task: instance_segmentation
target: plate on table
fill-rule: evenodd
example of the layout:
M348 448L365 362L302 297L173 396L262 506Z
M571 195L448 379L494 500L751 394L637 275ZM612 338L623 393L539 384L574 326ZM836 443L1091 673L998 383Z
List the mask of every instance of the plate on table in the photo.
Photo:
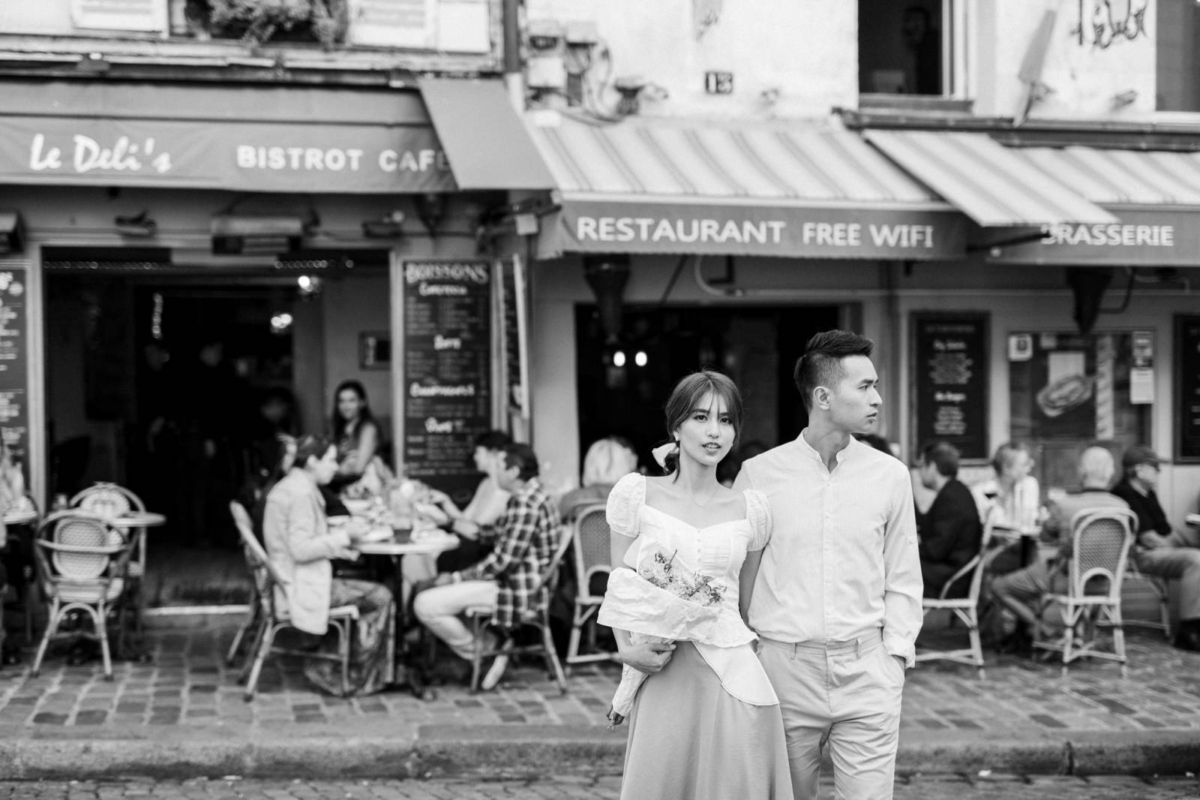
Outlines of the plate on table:
M364 536L361 541L365 543L375 543L387 541L391 541L394 536L393 530L389 527L380 527L371 528Z
M1200 514L1188 514L1186 517L1186 524L1193 526L1200 526Z
M327 522L330 527L337 527L345 525L352 519L349 515L335 515L327 517Z

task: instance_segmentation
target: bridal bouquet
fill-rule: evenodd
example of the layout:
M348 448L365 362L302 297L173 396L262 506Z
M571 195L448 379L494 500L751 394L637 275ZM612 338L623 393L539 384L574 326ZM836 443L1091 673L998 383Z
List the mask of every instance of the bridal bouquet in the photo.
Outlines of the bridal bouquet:
M720 612L726 588L709 576L696 573L677 560L676 553L655 545L641 550L636 574L628 570L616 570L612 573L599 618L600 623L630 631L631 642L637 644L651 642L664 643L679 639L705 639L719 633L729 623ZM637 692L648 675L626 664L609 712L610 729L623 722L630 712Z

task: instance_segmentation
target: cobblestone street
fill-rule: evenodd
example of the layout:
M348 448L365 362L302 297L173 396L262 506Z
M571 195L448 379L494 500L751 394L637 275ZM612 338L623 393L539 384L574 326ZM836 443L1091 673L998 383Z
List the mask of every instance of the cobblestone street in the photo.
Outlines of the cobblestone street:
M266 665L255 701L244 703L236 671L222 663L233 629L210 631L152 633L146 642L153 663L117 663L115 681L103 681L98 662L69 667L61 650L51 652L39 677L30 676L27 664L0 669L0 725L46 730L80 727L85 730L256 728L292 723L317 730L321 726L393 719L412 725L535 725L600 727L620 673L612 665L586 666L571 675L568 695L560 695L543 670L532 664L512 668L496 692L474 695L456 680L439 687L437 699L424 702L403 691L345 700L320 694L307 685L295 662L275 658ZM1130 633L1128 680L1112 664L1088 662L1075 665L1064 679L1057 664L988 653L987 680L979 680L973 669L931 662L909 672L904 697L903 728L922 731L977 731L1020 738L1039 731L1141 731L1200 728L1200 655L1174 650L1151 632Z
M0 798L51 800L120 800L124 798L147 798L153 800L424 800L554 800L576 798L617 799L621 784L618 776L606 775L590 777L517 779L481 781L331 781L208 779L172 781L135 780L104 782L0 782ZM895 800L1110 800L1170 800L1200 797L1200 785L1194 777L1166 777L1147 780L1125 776L1106 776L1089 779L1061 776L1024 777L1015 775L991 775L969 779L958 774L911 775L897 780ZM832 785L826 782L821 797L832 797Z

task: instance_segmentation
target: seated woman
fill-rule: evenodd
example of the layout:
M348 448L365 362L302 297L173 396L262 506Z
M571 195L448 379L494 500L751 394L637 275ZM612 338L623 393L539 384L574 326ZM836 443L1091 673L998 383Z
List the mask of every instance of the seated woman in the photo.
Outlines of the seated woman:
M638 471L638 456L629 441L619 436L609 436L594 442L587 451L584 461L581 487L564 494L559 502L560 514L564 520L572 519L579 510L588 505L605 504L614 485L625 475Z
M417 501L415 509L419 515L442 527L452 527L455 520L467 520L481 527L493 525L503 514L511 495L498 484L497 473L502 469L505 447L512 441L508 434L497 430L491 430L475 437L473 457L475 468L484 475L466 508L460 510L448 495L441 491L429 490ZM473 534L459 534L460 546L437 556L411 555L402 560L403 585L405 594L414 586L432 581L439 572L454 572L471 566L483 560L492 550L492 546Z
M370 409L365 389L359 381L346 380L337 387L331 423L331 433L337 448L338 469L330 488L350 496L380 495L393 476L382 457L384 450L380 428Z
M1022 443L1006 443L998 446L991 463L996 476L992 479L975 485L971 488L980 516L981 522L985 523L990 519L995 526L1002 528L1017 528L1030 527L1039 523L1044 514L1039 505L1040 488L1037 479L1030 474L1035 464L1028 446ZM1011 543L991 561L988 571L994 575L1006 574L1022 567L1020 543Z
M271 564L287 584L276 588L276 602L289 613L293 625L300 630L321 637L327 633L329 608L353 604L360 610L351 647L350 694L367 694L383 687L394 600L388 589L374 582L333 578L331 559L358 557L351 545L358 535L354 528L329 529L319 487L328 484L337 472L337 449L323 437L305 436L297 442L294 464L285 477L269 490L263 524L265 544ZM314 659L305 666L306 677L318 687L333 695L343 695L339 665L332 661ZM336 653L336 639L331 636L321 642L321 650Z

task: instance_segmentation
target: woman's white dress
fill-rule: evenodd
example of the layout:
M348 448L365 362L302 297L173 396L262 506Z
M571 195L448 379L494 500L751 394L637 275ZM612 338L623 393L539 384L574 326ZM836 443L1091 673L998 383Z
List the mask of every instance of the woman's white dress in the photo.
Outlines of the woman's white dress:
M721 649L679 640L667 667L643 683L628 721L629 729L621 796L625 800L760 800L764 798L792 799L792 793L782 718L778 702L764 701L762 688L751 685L748 692L735 676L746 671L722 667L750 656L750 643ZM747 518L697 528L645 504L645 477L632 473L617 483L609 497L606 516L613 534L636 539L626 555L626 565L635 566L639 547L649 544L660 544L690 568L726 585L722 606L737 615L739 573L748 551L763 549L770 536L771 523L768 501L759 491L746 491Z

